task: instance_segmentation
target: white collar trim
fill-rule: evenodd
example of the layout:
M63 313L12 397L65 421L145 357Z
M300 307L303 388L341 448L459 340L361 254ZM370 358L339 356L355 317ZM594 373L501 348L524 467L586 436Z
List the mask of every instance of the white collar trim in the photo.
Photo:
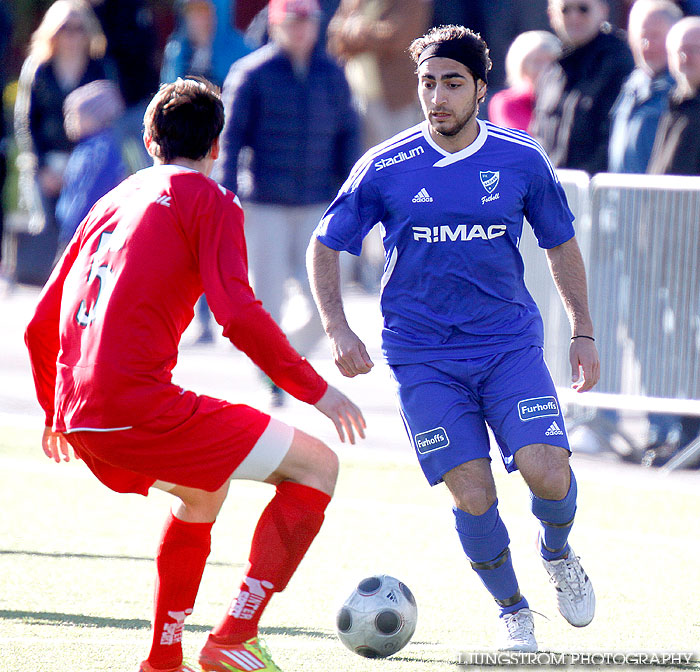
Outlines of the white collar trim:
M477 118L477 123L479 128L479 132L475 140L469 145L463 149L457 152L451 153L443 149L432 139L427 121L422 122L421 129L426 142L434 149L444 157L438 160L433 167L443 167L454 163L471 156L477 152L485 143L488 133L486 124L481 120Z

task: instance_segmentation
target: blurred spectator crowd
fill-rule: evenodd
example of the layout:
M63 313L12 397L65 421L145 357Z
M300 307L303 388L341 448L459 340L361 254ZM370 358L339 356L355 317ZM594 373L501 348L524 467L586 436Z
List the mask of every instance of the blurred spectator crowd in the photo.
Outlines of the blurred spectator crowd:
M0 207L0 256L3 249L3 216L12 213L15 242L12 263L0 257L0 274L20 282L43 284L61 250L95 201L129 174L148 165L140 137L144 108L160 83L186 75L203 76L223 87L227 118L216 179L241 195L247 214L251 272L255 288L276 319L282 320L288 281L295 281L306 295L303 255L308 236L361 152L421 120L413 65L406 52L409 43L435 25L459 23L481 33L489 45L494 68L489 75L489 96L479 115L498 124L527 131L541 142L557 167L602 172L700 175L700 0L270 0L104 0L0 1L0 86L4 92L0 160L0 189L5 186L4 207ZM378 239L368 238L363 256L370 261L346 270L355 280L376 285L382 254ZM297 345L303 353L320 335L320 325L314 316L299 324ZM198 305L202 343L213 339L205 298ZM657 418L661 434L669 419Z
M347 80L359 135L347 142L358 153L421 120L412 64L405 51L410 41L434 25L459 22L481 33L489 45L494 66L489 76L489 101L480 114L499 124L528 131L542 143L558 167L596 171L699 174L697 77L699 32L694 18L686 18L667 40L670 28L686 15L700 14L700 0L316 0L309 5L315 27L314 50L335 62L345 75L339 79L330 68L313 76L323 79L329 95L343 96ZM40 284L47 277L56 256L96 197L148 162L139 136L144 107L160 83L186 74L203 76L221 86L238 60L274 41L264 0L175 0L169 4L152 0L27 0L12 5L3 0L0 10L1 87L17 82L6 90L0 179L4 185L10 155L18 186L5 200L22 223L14 272L18 280ZM237 137L234 160L258 167L269 147L258 147L246 137ZM115 87L98 86L72 97L72 131L65 130L68 95L94 81L112 81ZM294 71L293 80L306 87L299 94L309 102L315 91L308 73ZM256 173L229 169L233 187L243 189ZM277 3L292 18L298 2ZM266 205L255 184L250 201ZM229 112L239 114L243 103L240 95ZM316 195L319 207L331 197L330 192ZM339 171L332 171L335 189L343 179ZM345 155L339 165L351 164L358 157ZM369 255L382 253L369 241ZM265 107L263 114L274 118L276 110ZM312 126L296 130L314 136Z

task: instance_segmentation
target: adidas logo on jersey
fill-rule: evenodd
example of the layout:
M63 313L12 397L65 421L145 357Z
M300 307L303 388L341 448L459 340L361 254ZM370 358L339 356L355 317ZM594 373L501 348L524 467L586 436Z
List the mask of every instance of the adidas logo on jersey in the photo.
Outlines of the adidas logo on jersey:
M412 201L413 203L432 202L434 200L429 194L425 188L423 188L413 197Z
M547 436L564 435L564 433L559 427L555 420L544 434Z

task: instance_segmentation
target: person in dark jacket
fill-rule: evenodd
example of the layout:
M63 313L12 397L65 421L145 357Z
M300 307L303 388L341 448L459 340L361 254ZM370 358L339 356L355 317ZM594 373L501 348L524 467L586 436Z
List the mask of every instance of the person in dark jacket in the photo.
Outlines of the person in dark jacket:
M26 276L37 284L44 284L51 270L57 248L58 229L54 210L62 185L63 173L74 144L67 137L64 128L63 104L68 94L75 89L92 81L105 79L107 75L102 57L105 51L105 37L90 6L81 0L57 0L48 9L31 39L28 56L21 69L14 113L15 137L19 153L18 159L20 195L21 202L29 212L41 211L34 232L41 235L42 243L34 246L38 253L31 261L32 269Z
M667 112L660 121L648 170L651 174L700 175L700 17L693 16L682 19L668 32L667 43L669 68L676 82L676 86Z
M165 6L170 3L156 3L149 0L89 0L107 38L107 48L105 58L119 85L126 108L116 125L129 171L133 172L151 165L151 160L142 142L143 117L147 104L158 88L159 65L162 51L158 36L157 18L154 11L157 5Z
M152 3L145 0L89 0L107 38L106 58L115 66L119 85L127 109L137 107L142 117L147 103L158 88L158 66L160 54L155 18L151 7Z
M666 42L669 69L676 83L668 109L660 120L647 173L654 174L700 176L700 17L690 16L680 20L669 31ZM680 434L677 445L682 448L697 438L700 431L700 419L696 416L680 416ZM698 289L693 285L689 291L694 292Z
M612 127L609 148L609 172L620 173L642 173L646 172L660 118L668 107L670 94L674 81L669 71L665 44L667 35L672 25L683 17L679 7L670 0L637 0L630 13L628 32L628 40L637 66L624 83L621 92L611 112Z
M628 30L628 41L634 57L636 67L626 81L611 113L612 127L609 149L609 173L646 173L660 119L668 108L671 91L674 81L668 69L666 37L673 24L682 18L683 12L672 0L636 0L630 12ZM678 416L672 414L648 413L649 428L646 449L647 455L656 454L664 446L669 445L678 433ZM619 423L619 415L614 409L598 410L597 417L615 428Z
M216 169L219 182L243 198L246 217L246 237L253 283L256 295L275 319L281 320L287 279L296 279L304 296L312 301L305 269L305 250L312 232L360 153L359 121L352 105L349 87L341 68L316 46L318 36L320 12L317 0L271 0L268 15L271 42L233 64L223 86L226 122L222 135L222 153ZM324 333L316 311L312 309L308 320L290 333L290 342L304 355ZM239 172L239 158L243 158L244 169Z
M607 20L609 9L606 0L549 0L549 15L552 26L564 45L563 55L551 70L543 76L538 90L532 132L540 141L557 167L580 169L592 174L606 170L610 127L609 114L624 81L634 67L631 53L624 41L614 34Z

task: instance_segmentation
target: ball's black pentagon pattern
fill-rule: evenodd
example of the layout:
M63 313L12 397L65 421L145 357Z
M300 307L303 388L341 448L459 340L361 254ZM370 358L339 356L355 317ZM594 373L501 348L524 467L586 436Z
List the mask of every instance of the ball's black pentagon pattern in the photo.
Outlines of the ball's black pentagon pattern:
M351 629L352 625L352 616L350 611L345 607L340 609L337 615L337 629L341 632L347 632Z
M391 610L385 610L378 613L375 619L375 625L378 631L385 635L391 635L399 631L402 625L402 620L399 614Z
M381 585L381 578L376 576L372 576L374 577L369 577L361 581L358 585L357 589L359 593L366 595L370 595L376 593L379 589Z
M411 604L415 606L416 602L415 598L409 588L403 583L399 581L399 587L403 594L409 602Z
M336 633L343 644L356 654L368 658L385 658L392 655L401 649L409 642L415 631L417 619L417 608L415 599L410 590L394 577L382 574L377 574L361 580L336 613Z

